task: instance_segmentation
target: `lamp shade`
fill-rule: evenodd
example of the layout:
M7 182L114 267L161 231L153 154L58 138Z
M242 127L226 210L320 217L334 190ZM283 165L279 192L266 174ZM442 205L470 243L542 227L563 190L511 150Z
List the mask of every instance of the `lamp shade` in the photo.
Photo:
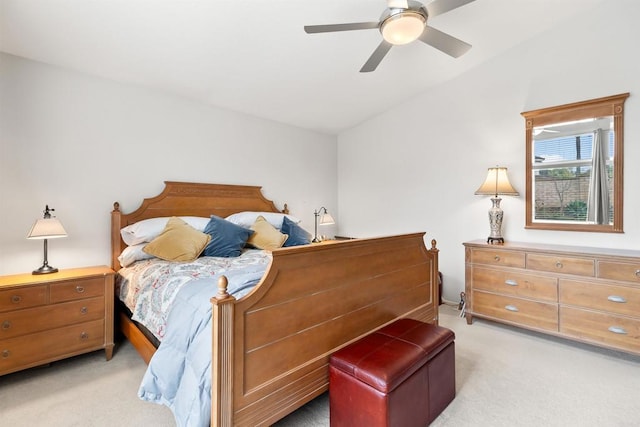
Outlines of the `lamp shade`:
M519 194L509 182L507 174L507 168L503 167L495 167L493 168L489 168L486 180L475 193L477 195L492 195L497 197L499 195L510 195L517 196Z
M45 218L36 220L29 233L27 238L32 239L48 239L66 237L67 234L61 222L55 217Z
M319 221L319 225L330 225L335 224L335 221L333 217L329 213L325 211L325 213L320 215Z

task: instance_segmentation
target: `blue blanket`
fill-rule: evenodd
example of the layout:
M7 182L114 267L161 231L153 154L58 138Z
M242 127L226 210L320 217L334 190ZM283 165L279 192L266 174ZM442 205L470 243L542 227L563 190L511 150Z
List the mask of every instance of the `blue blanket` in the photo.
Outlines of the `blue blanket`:
M209 426L211 413L211 352L212 342L211 323L212 309L210 300L217 292L218 275L212 279L195 280L182 288L177 295L168 317L166 336L150 361L138 392L139 397L144 400L165 405L173 411L177 426ZM265 271L265 266L250 266L238 272L226 272L229 281L228 292L237 298L243 296L260 281Z

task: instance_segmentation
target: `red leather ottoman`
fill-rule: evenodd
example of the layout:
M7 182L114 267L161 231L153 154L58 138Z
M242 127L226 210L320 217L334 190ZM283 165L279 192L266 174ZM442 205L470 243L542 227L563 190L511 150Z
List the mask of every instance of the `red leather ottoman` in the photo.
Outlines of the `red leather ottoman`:
M455 370L454 333L449 329L410 319L400 319L334 353L330 359L330 385L329 389L330 407L330 426L335 427L364 427L387 426L400 427L427 426L442 412L455 396Z

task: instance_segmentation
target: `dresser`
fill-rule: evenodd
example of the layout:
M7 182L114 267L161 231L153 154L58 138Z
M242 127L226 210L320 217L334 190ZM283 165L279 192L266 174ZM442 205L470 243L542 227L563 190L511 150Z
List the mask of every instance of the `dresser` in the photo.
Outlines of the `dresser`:
M465 285L466 299L465 314L468 325L472 323L474 316L596 345L640 355L640 251L622 250L508 242L500 245L491 245L481 240L465 242Z
M113 349L114 271L105 266L61 270L56 273L42 275L22 274L7 276L0 276L0 375L43 364L80 354L101 349L105 350L107 360L111 360Z

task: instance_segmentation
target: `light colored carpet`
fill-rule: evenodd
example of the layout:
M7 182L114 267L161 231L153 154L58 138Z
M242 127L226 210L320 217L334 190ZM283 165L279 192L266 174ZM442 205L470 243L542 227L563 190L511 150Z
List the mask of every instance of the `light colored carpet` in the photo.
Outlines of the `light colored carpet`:
M440 324L456 332L456 398L432 425L436 426L636 426L640 425L640 358L478 320L468 327L455 308L444 305L441 309ZM172 414L165 407L140 401L136 393L146 366L128 342L119 347L111 362L105 362L102 351L55 363L49 367L37 368L0 377L0 426L61 426L175 426ZM324 394L279 422L277 427L325 427L329 425L328 395Z
M47 367L40 367L0 377L0 426L29 427L149 426L160 427L176 426L171 412L165 407L138 400L137 391L146 366L130 343L126 342L117 348L111 361L107 362L103 350L53 363Z

